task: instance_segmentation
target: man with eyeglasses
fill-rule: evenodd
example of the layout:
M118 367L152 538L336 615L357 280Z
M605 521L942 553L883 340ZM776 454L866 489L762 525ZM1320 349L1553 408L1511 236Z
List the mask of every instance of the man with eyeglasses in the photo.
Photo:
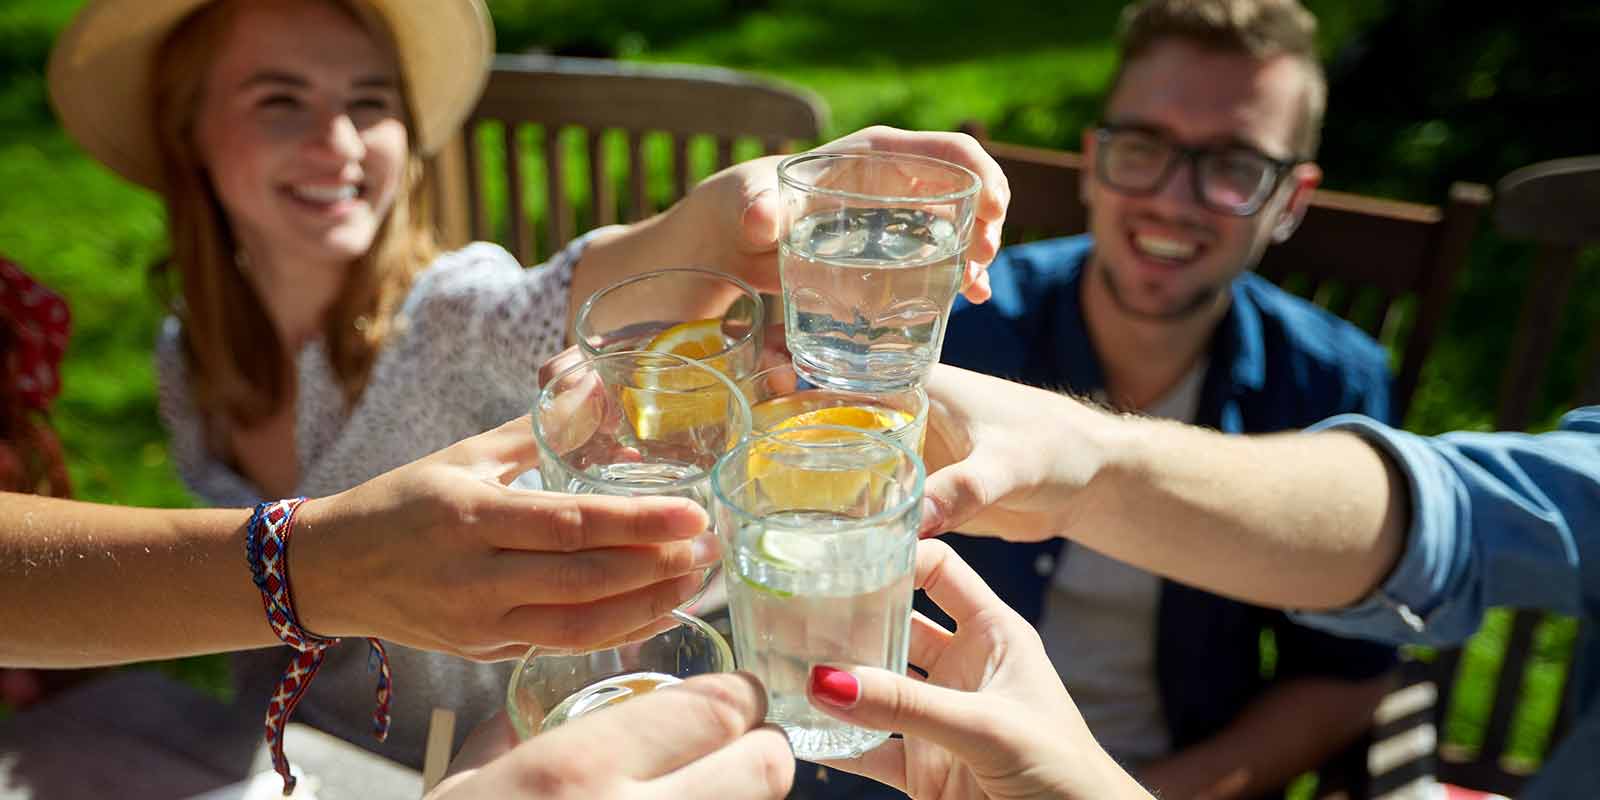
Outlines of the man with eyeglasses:
M986 305L957 304L945 342L944 362L1031 384L1068 390L1118 407L1237 433L1295 429L1346 411L1390 419L1388 361L1380 346L1354 327L1275 287L1252 272L1267 247L1292 235L1321 177L1314 155L1327 87L1315 54L1315 19L1294 0L1143 0L1124 11L1119 65L1107 96L1103 122L1084 135L1085 175L1079 190L1089 210L1089 234L1004 249L989 271L994 296ZM959 551L1011 605L1037 625L1062 679L1100 742L1161 798L1260 796L1317 766L1363 734L1387 687L1394 651L1297 627L1283 614L1192 589L1056 539L1034 545L950 536Z

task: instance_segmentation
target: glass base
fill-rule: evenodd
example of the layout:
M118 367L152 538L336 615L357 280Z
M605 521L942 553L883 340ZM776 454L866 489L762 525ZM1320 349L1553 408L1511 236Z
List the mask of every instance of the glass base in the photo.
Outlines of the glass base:
M889 732L871 730L844 723L811 707L807 698L769 698L771 710L767 720L776 723L784 730L796 758L811 761L855 758L879 746L890 738Z

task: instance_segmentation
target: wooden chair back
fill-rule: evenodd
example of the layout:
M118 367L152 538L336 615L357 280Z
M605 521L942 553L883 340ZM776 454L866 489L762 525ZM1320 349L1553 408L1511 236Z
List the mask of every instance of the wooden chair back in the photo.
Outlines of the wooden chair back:
M1567 321L1581 254L1588 247L1600 245L1600 155L1545 161L1511 172L1498 183L1493 224L1504 237L1537 243L1537 255L1499 395L1497 426L1504 430L1522 430L1528 427L1546 387L1546 379L1562 325ZM1580 361L1577 391L1567 405L1600 404L1600 325L1595 325Z
M1534 242L1538 247L1499 394L1496 427L1502 430L1525 430L1532 422L1545 388L1560 329L1569 320L1579 256L1584 248L1600 242L1600 155L1543 162L1511 172L1497 184L1492 217L1501 236ZM1538 763L1512 754L1509 745L1529 673L1535 666L1540 627L1556 622L1552 614L1523 609L1512 611L1503 654L1495 677L1481 744L1472 748L1441 744L1433 761L1422 768L1444 782L1506 796L1516 796ZM1441 730L1463 668L1462 650L1441 651L1432 662L1410 662L1404 692L1416 692L1419 700L1405 718L1395 720L1394 731ZM1545 667L1547 688L1559 699L1542 755L1547 755L1571 723L1572 703L1567 688L1569 664ZM1600 325L1596 325L1580 363L1576 394L1566 405L1600 404ZM1373 787L1384 790L1402 785L1410 776L1405 768L1377 780ZM1422 697L1435 698L1429 706L1419 701Z
M1425 360L1439 332L1455 280L1464 263L1480 217L1489 204L1489 191L1479 184L1456 183L1443 208L1318 190L1301 228L1287 241L1269 248L1257 270L1266 277L1353 322L1389 346L1399 362L1392 395L1397 419L1407 412ZM1083 233L1088 220L1078 187L1085 168L1081 154L986 141L976 125L964 129L977 135L1008 177L1012 194L1006 225L1008 242Z
M645 218L686 193L696 180L696 153L708 150L709 172L733 164L737 158L791 150L795 143L820 139L827 113L821 100L804 90L726 69L531 55L499 55L482 98L462 128L464 133L435 159L438 216L443 244L456 247L474 240L498 240L525 264L537 263L571 239L580 229ZM652 176L671 176L669 186L652 185Z

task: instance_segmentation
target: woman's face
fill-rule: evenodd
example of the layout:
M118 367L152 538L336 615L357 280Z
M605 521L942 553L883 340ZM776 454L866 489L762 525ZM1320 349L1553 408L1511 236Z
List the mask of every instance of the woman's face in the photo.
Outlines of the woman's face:
M202 162L239 241L251 258L270 258L279 263L315 265L349 261L367 253L400 188L409 152L399 71L391 56L351 14L325 0L254 0L240 4L206 78L197 115L196 140Z

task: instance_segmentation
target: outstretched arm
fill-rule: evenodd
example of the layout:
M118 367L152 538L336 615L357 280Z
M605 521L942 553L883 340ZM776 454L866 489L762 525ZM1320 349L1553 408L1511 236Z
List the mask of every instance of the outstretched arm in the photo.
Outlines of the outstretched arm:
M1377 450L1352 434L1228 436L1176 423L1107 413L1061 395L941 365L928 384L931 404L925 532L956 530L1016 539L1063 535L1110 556L1208 590L1265 605L1316 608L1340 607L1365 596L1390 571L1398 556L1409 516L1403 478Z
M305 502L296 518L289 563L295 604L305 628L326 636L376 636L412 646L486 660L514 657L535 642L576 647L627 635L670 611L698 590L702 570L719 556L702 509L685 500L561 495L510 489L505 484L532 466L537 455L524 417L335 496ZM245 558L243 533L250 511L134 509L0 493L0 664L18 666L88 666L276 645Z
M1334 418L1316 432L1232 437L1175 423L1108 414L1059 395L941 366L929 382L931 405L925 533L956 529L1014 538L1060 535L1161 575L1258 604L1301 610L1300 619L1346 635L1428 644L1456 643L1475 630L1486 607L1503 604L1575 614L1600 562L1597 537L1582 535L1600 526L1600 407L1569 414L1561 431L1536 436L1516 433L1461 433L1429 438L1405 433L1358 416Z

